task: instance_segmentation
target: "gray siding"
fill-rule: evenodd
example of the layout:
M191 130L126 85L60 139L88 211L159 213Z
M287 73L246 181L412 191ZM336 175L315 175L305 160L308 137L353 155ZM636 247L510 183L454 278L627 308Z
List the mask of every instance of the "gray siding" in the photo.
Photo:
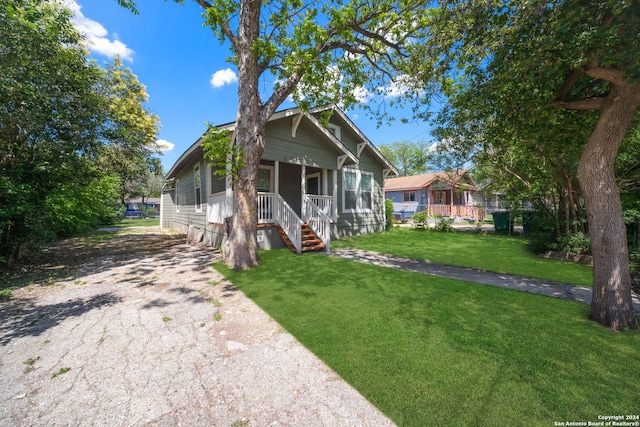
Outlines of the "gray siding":
M349 236L383 231L385 226L384 203L384 187L383 166L369 147L365 147L359 158L359 165L347 165L342 169L373 173L373 207L372 211L356 212L345 212L343 204L343 170L338 170L338 222L334 224L333 235L338 238ZM341 127L341 141L352 153L357 154L357 144L362 142L357 135L346 124L333 119L331 123Z
M196 228L196 236L202 236L203 240L211 240L211 227L207 227L206 218L206 205L207 201L206 178L206 169L204 166L204 161L200 161L184 169L182 173L176 177L175 184L176 188L163 194L163 227L173 228L181 231L187 234L190 224ZM201 197L202 208L201 212L196 212L196 207L195 205L196 199L194 169L197 163L200 167ZM179 192L179 210L176 206L176 192Z
M303 118L297 130L295 138L292 135L292 128L293 118L286 118L278 122L273 122L268 124L267 129L266 146L262 158L270 160L277 160L281 162L318 167L322 169L335 169L337 160L338 153L336 149L332 147L330 143L326 142L319 143L324 137L321 132L310 124L306 118Z

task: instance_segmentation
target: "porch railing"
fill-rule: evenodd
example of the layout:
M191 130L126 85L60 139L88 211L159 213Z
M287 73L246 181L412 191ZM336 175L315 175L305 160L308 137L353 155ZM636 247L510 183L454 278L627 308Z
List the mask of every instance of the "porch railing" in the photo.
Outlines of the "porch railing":
M333 205L333 196L319 195L307 194L306 197L317 206L320 210L322 212L334 221L338 218L334 218Z
M224 224L224 219L231 216L233 211L231 198L227 198L226 192L220 192L209 196L208 197L207 222L211 223L218 224Z
M285 232L299 254L301 253L302 243L302 220L284 199L281 195L274 193L257 193L258 224L278 224ZM330 225L333 221L331 217L332 201L330 196L320 196L304 195L302 206L302 216L309 225L325 243L328 253L330 244ZM232 197L228 197L225 191L208 196L208 202L207 219L208 223L223 224L225 219L233 214ZM316 202L321 201L319 206Z
M332 218L329 215L322 211L321 207L316 204L313 197L309 195L304 195L302 203L302 220L306 222L315 232L318 237L326 244L326 253L330 252L330 238Z
M475 207L471 206L461 205L429 205L429 215L432 216L455 217L468 218L472 218L475 220L482 220L484 216L484 212L482 208Z

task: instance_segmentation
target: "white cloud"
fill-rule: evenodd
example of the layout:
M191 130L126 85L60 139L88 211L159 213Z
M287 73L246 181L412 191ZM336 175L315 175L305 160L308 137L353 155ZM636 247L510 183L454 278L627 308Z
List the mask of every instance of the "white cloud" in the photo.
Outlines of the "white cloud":
M118 40L116 35L109 36L108 30L100 23L84 16L81 11L81 6L77 4L75 0L66 0L63 4L72 11L73 15L72 21L77 30L86 36L88 44L90 50L111 58L117 55L124 60L133 62L133 57L134 51Z
M402 96L408 93L420 93L423 91L421 89L417 89L418 85L417 81L408 75L398 75L387 87L380 87L379 89L383 96L387 98L392 98Z
M155 141L155 143L159 148L159 150L163 153L170 151L175 147L175 144L163 139L159 139Z
M214 88L218 88L223 86L229 84L237 82L237 76L235 72L229 68L217 71L212 75L210 82Z

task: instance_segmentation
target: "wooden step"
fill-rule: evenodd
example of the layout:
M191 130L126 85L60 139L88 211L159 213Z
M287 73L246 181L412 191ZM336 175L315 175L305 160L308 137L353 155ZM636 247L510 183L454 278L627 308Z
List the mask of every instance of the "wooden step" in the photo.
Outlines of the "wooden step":
M301 240L301 252L317 252L326 250L326 246L313 230L307 224L303 224L301 229L302 233ZM278 226L278 232L286 245L292 252L296 253L296 249L294 244L290 240L282 228Z

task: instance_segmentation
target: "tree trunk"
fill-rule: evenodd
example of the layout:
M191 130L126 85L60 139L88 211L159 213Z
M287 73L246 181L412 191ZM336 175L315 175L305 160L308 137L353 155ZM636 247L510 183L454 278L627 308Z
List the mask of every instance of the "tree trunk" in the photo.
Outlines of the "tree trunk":
M257 178L261 156L264 150L264 137L266 130L266 120L264 120L258 85L260 73L257 56L252 51L254 42L259 36L260 1L241 1L239 31L236 47L238 52L238 72L239 76L238 89L238 105L235 134L235 142L241 155L241 163L234 178L233 213L229 234L223 249L223 258L226 265L235 270L243 270L259 265L257 241Z
M593 293L590 318L595 321L614 330L618 331L626 327L634 329L638 329L638 322L632 305L628 251L620 197L614 171L616 155L640 102L640 87L628 84L611 84L611 91L602 104L598 121L581 155L578 171L578 178L584 197L588 217L593 259Z

